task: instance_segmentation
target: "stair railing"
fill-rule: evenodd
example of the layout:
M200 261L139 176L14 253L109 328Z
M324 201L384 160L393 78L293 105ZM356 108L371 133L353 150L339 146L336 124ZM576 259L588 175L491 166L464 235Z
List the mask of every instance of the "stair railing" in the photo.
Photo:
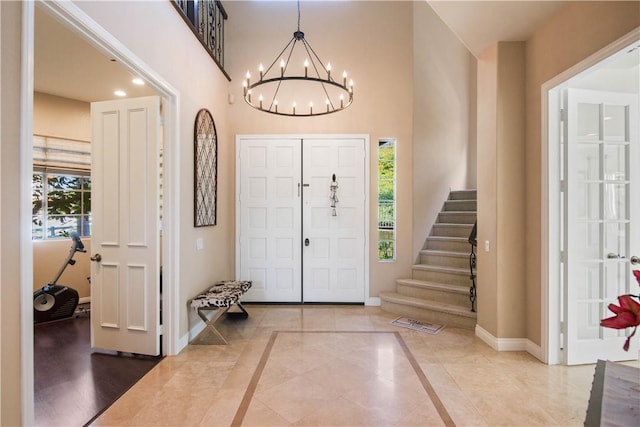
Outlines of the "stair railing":
M476 262L477 233L477 220L476 220L469 236L468 241L471 246L471 251L469 257L470 278L471 282L469 294L471 305L471 311L476 313L476 276L475 272Z
M222 4L219 0L171 0L171 2L185 22L228 80L231 80L224 68L224 25L228 16Z

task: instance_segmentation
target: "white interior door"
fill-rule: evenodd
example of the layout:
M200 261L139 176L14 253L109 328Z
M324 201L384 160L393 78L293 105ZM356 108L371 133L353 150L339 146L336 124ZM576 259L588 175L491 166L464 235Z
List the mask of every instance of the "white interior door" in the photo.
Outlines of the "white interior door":
M249 301L272 302L301 302L301 245L300 240L301 226L300 222L301 212L301 139L278 139L238 139L237 180L238 213L237 218L239 225L238 251L239 255L238 271L240 279L253 281L252 287L242 299Z
M92 347L148 355L160 355L159 296L159 111L159 97L141 98L91 103L92 127L92 213L93 217L91 291L92 298L91 331Z
M361 138L349 139L304 138L303 145L303 297L304 302L364 302L365 295L365 233L366 229L365 212L366 197L365 178L365 140ZM331 187L335 175L337 204L332 208Z
M600 320L614 315L607 308L609 303L617 303L617 296L631 292L637 294L638 285L631 274L630 258L634 255L640 256L640 214L638 203L639 186L637 169L640 162L638 143L638 99L636 95L569 89L566 104L567 112L565 165L567 186L564 224L567 246L564 295L566 319L565 347L565 363L570 364L595 363L597 359L614 360L638 359L638 340L632 340L628 353L622 350L626 331L599 327Z

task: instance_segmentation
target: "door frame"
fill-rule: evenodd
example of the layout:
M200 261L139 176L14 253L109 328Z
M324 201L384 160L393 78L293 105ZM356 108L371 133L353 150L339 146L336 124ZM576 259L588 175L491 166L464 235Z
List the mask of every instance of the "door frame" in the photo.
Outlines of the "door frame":
M179 351L179 280L180 238L179 234L180 212L178 208L180 181L179 118L180 92L153 69L76 5L70 2L37 2L43 8L98 49L114 58L127 69L145 79L150 87L157 91L162 103L163 133L163 218L162 225L163 241L161 257L163 268L163 297L162 302L163 324L161 328L163 339L163 355L176 355ZM20 126L21 172L20 181L22 214L20 225L21 244L20 265L21 273L20 292L22 313L20 326L22 363L21 368L21 407L23 425L32 425L34 418L34 389L32 289L32 279L33 263L30 218L25 214L30 211L30 198L32 159L34 66L35 2L22 2L21 88L21 122Z
M241 219L238 207L239 201L237 190L240 186L240 168L237 166L240 153L240 140L245 139L294 139L301 140L313 138L336 139L363 139L365 152L364 176L365 192L365 230L364 234L365 240L364 244L365 248L364 263L364 305L379 305L374 298L370 297L370 278L369 269L370 261L369 259L371 250L370 245L370 210L371 200L370 196L371 192L370 183L370 136L367 134L237 134L235 138L235 152L236 176L235 183L236 193L234 197L236 209L235 210L235 242L236 276L240 278L240 243L239 245ZM300 303L304 303L301 299Z
M541 276L542 280L541 295L541 355L543 363L552 364L565 363L561 351L561 298L560 265L561 259L559 236L561 223L560 212L560 200L556 197L560 192L559 142L556 138L559 120L561 88L572 78L608 58L622 49L639 40L640 27L638 27L541 85L541 197L540 201L541 217Z

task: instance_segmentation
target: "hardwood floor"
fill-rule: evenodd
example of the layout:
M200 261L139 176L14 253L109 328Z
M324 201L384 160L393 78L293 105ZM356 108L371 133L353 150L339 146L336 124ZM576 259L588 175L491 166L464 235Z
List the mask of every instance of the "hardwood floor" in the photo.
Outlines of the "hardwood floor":
M158 363L162 359L143 356L119 355L114 352L92 352L90 345L90 318L85 316L49 323L34 325L34 370L35 396L35 425L40 426L84 426L108 407Z

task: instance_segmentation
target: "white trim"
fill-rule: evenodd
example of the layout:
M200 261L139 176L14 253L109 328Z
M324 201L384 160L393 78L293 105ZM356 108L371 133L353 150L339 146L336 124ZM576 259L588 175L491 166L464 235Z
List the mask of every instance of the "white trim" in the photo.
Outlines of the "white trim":
M235 158L236 165L235 198L235 203L236 207L239 205L239 194L237 190L240 188L240 169L239 167L240 145L239 141L243 139L312 139L324 138L331 139L363 139L365 147L364 174L366 192L365 197L365 227L366 225L364 240L365 249L364 260L364 292L363 301L367 306L370 300L370 244L369 240L370 228L370 195L371 191L370 186L370 136L367 134L269 134L265 135L261 134L237 134L235 140L235 149L236 153ZM240 210L236 208L235 227L236 269L235 268L236 277L240 277L240 246L239 242L241 218L240 217ZM380 305L378 297L378 305Z
M370 298L366 299L365 304L367 306L381 306L381 298L379 297L368 297Z
M480 326L481 325L476 324L475 333L476 336L496 351L504 352L515 351L524 351L541 360L541 347L526 338L497 338Z
M89 296L87 297L80 297L79 300L78 304L83 304L90 303L91 301L91 297Z
M34 382L33 305L33 247L31 239L31 193L33 148L32 144L33 132L34 53L35 25L35 5L31 2L23 2L22 9L20 104L20 212L19 224L20 228L19 256L20 270L20 332L21 342L20 346L21 393L21 419L22 425L34 425Z
M557 262L558 257L554 255L555 242L552 235L555 225L550 218L559 214L550 211L551 207L548 202L549 198L557 188L549 178L550 174L558 175L559 171L550 171L551 162L549 156L553 155L549 149L549 123L548 92L585 70L604 60L625 47L640 39L640 26L544 83L541 87L541 186L540 212L542 221L541 226L541 276L542 280L541 295L541 360L546 363L555 364L562 362L558 342L553 342L558 336L553 334L559 329L559 302L550 302L551 290L554 283L552 263ZM553 313L550 306L556 307Z

